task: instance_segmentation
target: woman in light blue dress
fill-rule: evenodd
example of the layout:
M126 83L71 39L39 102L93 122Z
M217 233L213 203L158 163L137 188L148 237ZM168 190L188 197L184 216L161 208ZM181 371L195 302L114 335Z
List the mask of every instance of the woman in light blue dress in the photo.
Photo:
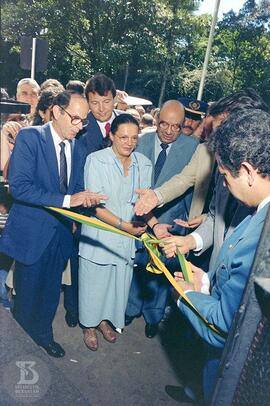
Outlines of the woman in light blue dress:
M80 257L79 274L79 316L80 322L84 327L84 341L88 348L94 351L98 348L96 330L99 330L107 341L115 343L116 333L107 322L108 321L116 328L123 328L125 312L133 273L133 264L135 253L135 240L127 237L83 225L79 253ZM157 223L156 219L151 213L143 221L138 221L134 214L134 204L137 198L135 190L139 188L149 188L151 184L152 166L150 161L143 155L134 151L138 138L139 126L137 121L130 114L123 114L116 117L112 123L110 136L112 143L111 147L93 153L88 156L85 167L85 188L107 195L109 198L106 202L95 209L95 216L109 224L135 235L139 236L146 230L147 224L151 227Z

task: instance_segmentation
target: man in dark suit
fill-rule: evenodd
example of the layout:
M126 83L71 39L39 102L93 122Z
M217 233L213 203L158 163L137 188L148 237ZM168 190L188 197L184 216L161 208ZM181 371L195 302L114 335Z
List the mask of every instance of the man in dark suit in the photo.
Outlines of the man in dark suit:
M83 96L65 91L59 94L55 99L52 111L53 115L52 121L42 126L24 128L18 134L15 147L11 157L9 173L10 190L14 200L5 229L2 235L0 243L0 251L14 258L16 262L15 277L15 295L14 317L34 340L47 351L49 355L56 357L62 357L65 353L62 347L53 340L52 324L59 300L62 274L65 263L71 254L73 244L72 229L72 223L50 211L47 206L71 208L83 205L87 207L99 203L102 196L84 190L83 181L83 171L85 156L85 151L81 143L74 138L85 124L88 111L88 104Z
M160 111L157 126L157 132L150 133L143 135L140 139L136 151L140 152L150 159L153 165L152 187L157 187L161 185L185 167L190 160L199 142L194 138L181 134L181 130L185 115L183 105L177 100L166 101ZM141 270L135 270L131 287L128 304L126 312L126 324L130 323L133 317L143 314L146 322L145 334L149 338L154 337L158 330L158 324L164 315L165 308L167 300L169 286L163 275L153 275ZM161 224L155 226L155 234L160 233L160 238L163 232L168 233L168 225L172 225L174 219L179 217L183 219L188 217L188 212L192 196L192 191L188 190L185 194L167 205L154 210L155 215Z
M108 146L110 126L113 119L121 112L114 109L114 99L116 96L116 89L113 80L103 74L99 73L88 80L86 84L85 93L89 105L90 111L87 118L88 122L84 135L88 154L104 148Z

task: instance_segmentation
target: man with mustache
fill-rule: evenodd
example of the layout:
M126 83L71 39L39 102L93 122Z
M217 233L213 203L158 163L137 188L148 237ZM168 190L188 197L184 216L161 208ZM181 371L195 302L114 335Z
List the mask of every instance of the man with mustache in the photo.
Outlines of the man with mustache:
M208 107L208 103L198 100L186 97L179 97L178 99L183 105L185 109L185 119L182 128L182 134L184 134L188 136L193 136L195 131L197 130L201 123L203 118L206 114Z

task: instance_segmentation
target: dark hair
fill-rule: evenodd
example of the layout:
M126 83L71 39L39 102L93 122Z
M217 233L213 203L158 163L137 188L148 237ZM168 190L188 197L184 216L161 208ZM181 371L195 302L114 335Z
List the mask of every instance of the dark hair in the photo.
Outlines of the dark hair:
M89 99L88 95L90 94L88 93L97 93L101 96L105 96L110 92L112 93L113 97L113 99L116 95L116 90L115 85L112 79L101 73L98 73L91 78L87 81L85 89L85 93L87 100Z
M39 111L45 112L48 108L52 106L53 104L54 99L61 91L59 88L55 87L51 87L41 92L37 106L34 114L33 121L32 125L41 125L43 122L43 120L39 113Z
M126 114L121 114L115 117L116 118L112 121L111 128L111 133L114 135L117 131L120 125L123 124L133 124L137 126L137 127L139 131L139 124L138 122L132 115L128 114L124 113Z
M270 176L270 114L259 109L248 109L233 112L213 133L208 143L210 149L216 153L222 165L230 170L233 176L237 177L242 163L246 161L256 168L263 177Z
M228 113L230 114L238 110L250 108L253 109L259 109L264 111L269 112L269 108L267 105L254 89L250 88L245 89L222 98L210 105L208 113L213 116L216 116L223 113Z
M83 95L84 95L85 89L85 83L82 82L78 80L71 80L67 83L66 88L66 90L73 91L71 92L77 93Z
M59 106L65 108L66 108L69 106L72 94L73 95L75 95L84 99L85 99L84 95L81 95L77 93L71 91L65 90L54 97L53 102L53 106Z

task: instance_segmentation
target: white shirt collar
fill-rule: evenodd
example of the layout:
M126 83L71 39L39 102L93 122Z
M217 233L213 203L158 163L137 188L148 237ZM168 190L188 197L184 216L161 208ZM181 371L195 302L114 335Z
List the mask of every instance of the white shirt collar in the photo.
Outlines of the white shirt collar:
M113 120L116 116L115 112L113 110L113 112L110 119L104 122L99 122L101 121L96 120L99 127L101 131L104 138L106 137L106 132L105 127L107 123L110 123L111 124Z
M270 195L268 196L264 199L262 200L260 204L259 204L257 208L257 212L260 210L270 202Z
M49 123L53 141L56 154L57 161L58 167L58 173L60 170L60 149L61 151L60 142L64 142L66 146L65 151L66 160L67 164L67 171L68 181L69 181L71 173L72 150L72 143L74 142L74 138L72 141L66 140L62 140L54 128L52 124L52 122ZM69 146L68 148L66 147Z
M51 132L53 140L55 147L58 147L61 142L63 142L67 145L69 144L69 140L65 140L61 139L61 138L58 134L54 128L52 124L52 122L49 122Z

